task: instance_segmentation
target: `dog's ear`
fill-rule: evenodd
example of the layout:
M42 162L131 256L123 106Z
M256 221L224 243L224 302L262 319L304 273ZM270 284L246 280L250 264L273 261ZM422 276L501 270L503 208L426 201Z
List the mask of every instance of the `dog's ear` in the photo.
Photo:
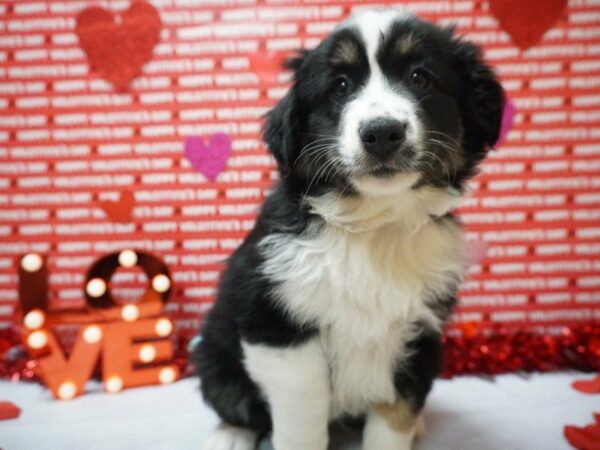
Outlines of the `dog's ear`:
M275 158L282 177L286 177L291 171L295 155L297 151L296 147L300 144L299 139L299 128L300 124L296 93L296 81L303 62L307 52L303 51L296 56L287 60L284 66L294 72L294 83L283 98L279 102L276 106L267 113L264 127L263 136L269 150Z
M276 106L267 113L263 134L263 138L267 145L268 149L275 159L282 177L286 177L290 172L292 167L295 142L295 127L297 124L294 102L295 104L293 87L288 92L279 102Z
M485 63L478 47L459 38L454 40L454 56L459 65L460 83L458 94L462 103L463 117L465 124L465 138L466 150L483 156L487 150L495 145L499 137L504 107L505 98L504 91L492 69Z

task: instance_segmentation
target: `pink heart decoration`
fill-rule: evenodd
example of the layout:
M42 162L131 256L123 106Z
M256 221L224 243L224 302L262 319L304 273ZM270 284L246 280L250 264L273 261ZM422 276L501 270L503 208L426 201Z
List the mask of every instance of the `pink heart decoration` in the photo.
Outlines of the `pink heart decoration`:
M489 245L487 242L480 240L473 240L469 241L467 257L470 265L476 265L480 263L487 255L489 249Z
M186 137L184 145L184 157L191 163L192 167L212 181L214 181L223 170L231 153L231 139L226 133L216 133L211 136L208 145L202 137L194 136Z
M260 78L263 83L268 84L277 83L278 74L284 70L284 53L277 51L259 51L250 56L250 67Z
M507 98L505 103L500 130L499 137L494 147L499 147L504 141L507 135L512 128L516 111L514 104L511 100Z

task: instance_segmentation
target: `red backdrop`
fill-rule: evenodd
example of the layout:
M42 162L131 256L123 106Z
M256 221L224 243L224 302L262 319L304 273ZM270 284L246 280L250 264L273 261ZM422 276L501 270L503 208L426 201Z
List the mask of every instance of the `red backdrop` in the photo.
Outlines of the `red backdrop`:
M163 26L151 59L128 89L118 91L102 77L112 68L91 68L75 32L77 15L88 6L99 5L118 15L130 6L130 1L70 1L1 1L0 5L0 328L11 327L17 302L17 278L13 257L33 250L50 256L52 301L55 308L83 304L82 285L87 267L101 254L127 248L143 248L162 257L171 268L175 289L169 307L183 336L193 334L213 300L222 262L252 226L255 212L274 178L272 161L260 140L261 116L285 92L288 75L279 72L273 60L300 47L311 47L359 4L350 1L222 0L153 0ZM514 127L498 150L491 154L474 184L476 192L461 209L461 216L477 248L487 247L487 255L472 269L460 292L460 305L453 319L453 330L495 325L558 334L566 325L599 323L600 307L600 3L590 0L572 0L537 45L522 52L493 16L486 0L416 1L400 3L418 15L443 24L456 23L458 32L484 47L487 60L496 67L516 112ZM232 154L214 183L194 169L184 156L184 138L192 135L208 138L219 131L232 136ZM120 271L113 279L115 295L132 299L142 292L144 280L139 271ZM131 219L119 222L107 216L108 202L121 199L124 209L131 200ZM527 20L533 25L544 15L542 9Z

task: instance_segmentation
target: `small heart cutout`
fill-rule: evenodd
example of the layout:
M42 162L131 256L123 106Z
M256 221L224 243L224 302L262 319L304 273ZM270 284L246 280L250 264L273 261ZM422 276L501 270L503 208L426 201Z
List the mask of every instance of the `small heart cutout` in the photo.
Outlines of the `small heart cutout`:
M20 408L11 402L6 401L2 401L0 404L0 420L5 420L18 418L21 412Z
M144 1L134 1L128 10L123 12L116 20L111 12L99 7L91 7L84 10L78 15L76 31L80 45L87 55L92 70L96 70L119 90L125 90L133 79L139 75L144 64L151 59L153 50L160 37L161 22L159 14L153 6Z
M589 394L595 394L600 393L600 374L594 378L587 380L577 380L572 383L573 388L581 392Z
M567 0L546 0L542 1L524 0L489 0L489 4L491 12L495 18L499 21L501 28L509 34L517 46L524 50L536 44L541 38L545 32L552 28L561 16L567 4Z
M190 163L192 167L212 181L214 181L223 170L231 153L231 139L226 133L217 133L212 135L208 143L205 142L203 138L195 136L187 137L184 144L184 156Z
M108 200L100 202L100 205L110 220L114 222L131 222L131 217L135 201L134 194L130 191L122 191L119 200L117 201Z
M570 425L564 426L564 435L568 442L575 448L581 450L600 450L600 424L591 424L593 425L588 425L582 428Z

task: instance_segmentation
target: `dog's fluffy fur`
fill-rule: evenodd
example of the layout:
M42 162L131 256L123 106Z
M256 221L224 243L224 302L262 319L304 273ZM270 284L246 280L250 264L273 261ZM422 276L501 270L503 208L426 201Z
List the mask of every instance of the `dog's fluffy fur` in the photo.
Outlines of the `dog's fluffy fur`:
M327 426L331 421L352 418L365 419L364 450L410 449L420 411L441 365L440 331L455 301L455 292L466 266L465 243L460 225L451 214L479 162L498 137L503 107L503 92L491 69L484 64L477 48L453 36L453 30L440 28L397 10L363 11L344 22L314 50L304 52L288 63L295 76L289 92L267 116L264 138L277 163L282 177L263 205L255 227L229 261L221 281L218 298L203 327L202 340L194 354L204 398L224 421L205 446L211 450L253 449L259 434L272 429L275 450L325 450L328 442ZM374 136L364 132L365 127L385 123L401 124L400 134L388 134L396 147L387 153L366 151Z

